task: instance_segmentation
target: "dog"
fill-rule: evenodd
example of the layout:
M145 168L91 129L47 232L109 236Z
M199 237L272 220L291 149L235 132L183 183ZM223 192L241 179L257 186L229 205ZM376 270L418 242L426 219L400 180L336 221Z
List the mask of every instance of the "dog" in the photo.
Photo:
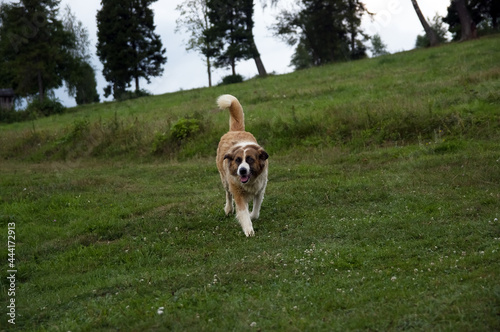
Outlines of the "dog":
M224 209L226 216L234 212L233 199L236 206L236 216L246 237L255 235L251 220L259 219L260 210L268 180L268 154L257 142L254 136L245 130L243 109L236 97L226 94L220 96L217 100L217 105L221 110L230 109L229 131L221 137L217 151L216 162L223 186L226 192L226 203ZM249 203L253 199L252 213L249 212Z

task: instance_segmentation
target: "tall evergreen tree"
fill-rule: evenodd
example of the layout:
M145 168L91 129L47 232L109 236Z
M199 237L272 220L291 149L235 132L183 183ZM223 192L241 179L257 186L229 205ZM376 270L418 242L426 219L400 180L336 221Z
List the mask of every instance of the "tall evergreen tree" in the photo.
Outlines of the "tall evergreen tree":
M74 48L75 36L64 29L62 21L58 19L58 10L59 0L23 0L18 3L9 4L1 3L0 18L2 23L0 27L0 51L3 71L8 78L17 95L23 97L37 95L40 101L44 101L47 91L60 87L69 69L74 62L69 50Z
M366 49L362 44L359 36L366 38L360 29L361 17L365 10L364 5L359 0L300 0L298 10L292 11L282 11L274 27L275 35L280 36L291 45L296 45L299 41L300 51L304 55L304 49L308 50L312 64L316 66L331 62L355 59L366 56Z
M253 0L207 0L208 14L213 26L206 32L205 36L211 43L221 47L214 54L216 67L231 67L233 75L236 75L236 62L240 60L254 59L260 76L265 76L266 72L255 43L253 33L253 28L254 24L253 17Z
M159 35L154 33L154 15L150 5L157 0L101 0L102 7L97 14L98 37L97 54L104 66L103 75L110 84L105 88L105 97L112 93L115 98L120 97L131 85L130 81L134 80L136 93L140 90L139 79L144 77L150 84L150 77L160 76L163 72L162 65L166 63L167 58L163 55L167 52L163 47Z

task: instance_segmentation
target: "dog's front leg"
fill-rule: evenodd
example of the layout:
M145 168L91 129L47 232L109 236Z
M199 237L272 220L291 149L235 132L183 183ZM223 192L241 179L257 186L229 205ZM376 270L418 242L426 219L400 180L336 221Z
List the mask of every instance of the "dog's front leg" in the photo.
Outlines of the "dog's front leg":
M253 220L255 220L259 218L261 205L263 200L264 192L263 190L257 194L254 198L253 203L252 213L250 214L250 218Z
M236 209L236 216L243 230L243 231L247 237L255 235L251 220L249 211L248 210L248 203L241 197L237 199L235 197Z
M232 213L233 213L234 210L233 205L233 199L232 194L228 191L230 190L226 190L226 202L224 210L226 215L227 216Z

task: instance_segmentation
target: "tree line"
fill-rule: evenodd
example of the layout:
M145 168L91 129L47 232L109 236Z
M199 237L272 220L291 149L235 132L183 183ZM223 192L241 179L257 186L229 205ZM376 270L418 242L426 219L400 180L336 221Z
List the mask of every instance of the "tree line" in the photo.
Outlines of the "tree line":
M17 3L0 3L0 88L13 88L17 97L29 98L41 114L46 115L54 112L49 101L51 91L65 85L70 95L80 104L99 102L99 95L96 89L95 71L90 62L89 39L88 31L67 6L60 12L60 0L22 0ZM373 56L388 53L379 35L369 36L360 28L363 15L373 16L360 0L295 0L293 9L282 10L271 28L272 34L296 48L290 63L296 70L334 62L354 60L367 57L367 42L371 40L371 51ZM166 52L159 35L155 33L154 16L151 5L158 0L101 0L101 7L97 13L97 55L103 66L103 75L108 84L104 89L104 96L112 95L116 99L129 98L146 94L139 84L141 77L150 83L150 78L163 75L163 67L167 60ZM254 59L259 76L266 76L267 72L257 47L253 32L254 22L254 0L188 0L178 6L177 32L184 31L190 36L186 44L186 50L197 52L202 56L207 67L208 83L212 87L211 68L229 68L232 73L224 80L229 83L241 81L242 77L237 74L236 68L238 61ZM444 41L446 32L441 23L447 23L454 40L466 40L474 38L486 31L499 31L500 2L496 0L452 0L445 18L435 17L431 25L421 12L416 0L411 1L426 34L417 38L417 46L434 46ZM279 0L262 0L263 7L279 5Z

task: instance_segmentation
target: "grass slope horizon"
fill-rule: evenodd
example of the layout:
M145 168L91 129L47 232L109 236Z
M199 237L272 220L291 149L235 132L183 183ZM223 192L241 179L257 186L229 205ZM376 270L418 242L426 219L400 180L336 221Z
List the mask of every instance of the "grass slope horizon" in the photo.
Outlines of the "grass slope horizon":
M0 247L0 331L367 331L500 331L500 39L498 35L471 41L318 68L226 86L185 91L127 101L83 106L64 114L24 123L0 124ZM237 96L245 110L246 126L270 154L269 180L259 220L254 223L255 238L246 238L234 217L224 217L225 196L214 161L218 138L227 131L229 114L216 108L215 99L226 92ZM15 296L10 292L8 234L15 224ZM8 323L8 305L15 299L15 325Z

